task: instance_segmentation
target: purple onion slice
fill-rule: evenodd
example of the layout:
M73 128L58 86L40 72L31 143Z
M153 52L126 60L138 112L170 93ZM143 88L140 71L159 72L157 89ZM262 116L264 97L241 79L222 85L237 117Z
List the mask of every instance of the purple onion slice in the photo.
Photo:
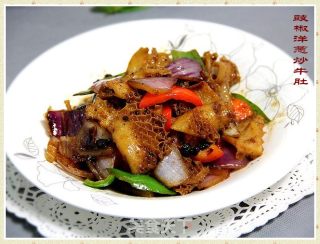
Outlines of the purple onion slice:
M55 111L48 111L47 116L48 121L50 130L52 135L55 136L73 136L77 134L81 127L85 116L84 111L85 113L85 109L83 106L82 108L78 108L74 110L68 111L63 110Z
M155 94L163 92L165 92L171 89L173 85L177 82L177 79L172 77L152 77L148 78L135 79L128 81L128 83L131 87L138 89L144 90L150 93Z
M238 159L236 159L236 149L232 145L224 143L222 146L222 149L224 153L224 155L220 158L214 161L213 166L225 169L239 169L245 167L248 163L250 161L245 158L240 160Z
M174 61L167 67L171 72L172 73L172 77L189 80L201 80L201 69L202 71L201 65L197 62L191 59L185 58L181 58Z

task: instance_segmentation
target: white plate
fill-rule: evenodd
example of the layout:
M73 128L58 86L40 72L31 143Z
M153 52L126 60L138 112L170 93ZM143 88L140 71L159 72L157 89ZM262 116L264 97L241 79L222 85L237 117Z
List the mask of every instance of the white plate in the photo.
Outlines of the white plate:
M79 35L56 46L44 53L24 69L11 85L5 99L5 146L7 154L19 171L36 186L60 200L84 209L105 214L124 217L149 218L171 218L196 215L226 207L261 192L287 174L310 147L314 145L315 119L315 95L313 83L307 76L310 85L294 86L293 64L291 58L276 47L264 40L248 33L229 27L207 22L171 19L128 22L104 27ZM148 199L124 195L107 190L96 190L83 186L81 182L67 175L44 159L44 152L48 139L42 125L43 115L49 106L58 109L64 108L63 101L71 97L73 93L86 89L93 81L107 73L115 74L124 71L131 56L140 47L155 47L159 50L169 50L172 44L182 50L197 49L201 54L207 50L216 51L227 56L238 65L242 78L241 85L234 88L260 105L273 120L266 132L263 156L249 164L246 168L232 174L229 179L209 189L184 196L165 197Z

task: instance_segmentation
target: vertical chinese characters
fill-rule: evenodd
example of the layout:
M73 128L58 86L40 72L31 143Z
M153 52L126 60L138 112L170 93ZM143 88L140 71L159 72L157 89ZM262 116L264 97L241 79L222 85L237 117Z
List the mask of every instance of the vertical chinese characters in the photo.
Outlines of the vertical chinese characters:
M294 79L294 85L307 85L309 81L301 76L305 73L308 73L308 70L301 65L305 64L308 60L309 59L305 56L308 54L308 45L307 47L308 41L308 31L309 33L308 24L308 16L306 15L294 15L293 20L294 24L293 29L295 33L293 37L294 46L293 48L293 52L295 56L292 62L298 66L294 69L294 73L296 76Z

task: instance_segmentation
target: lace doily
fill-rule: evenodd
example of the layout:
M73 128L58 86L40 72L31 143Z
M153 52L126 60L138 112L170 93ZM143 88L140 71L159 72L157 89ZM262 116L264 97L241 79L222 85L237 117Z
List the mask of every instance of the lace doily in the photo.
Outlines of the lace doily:
M263 225L268 221L287 209L289 205L296 202L305 196L313 193L314 187L314 178L315 166L313 154L310 153L303 158L294 170L281 180L261 193L244 201L227 208L222 209L208 214L192 217L185 218L156 220L152 219L147 220L123 218L107 216L96 213L83 210L59 201L35 187L21 175L11 163L7 159L6 184L6 206L8 210L19 217L24 218L29 222L37 227L39 232L46 237L81 238L104 237L153 237L157 238L162 237L184 237L207 238L234 238L246 233L252 232L255 228Z

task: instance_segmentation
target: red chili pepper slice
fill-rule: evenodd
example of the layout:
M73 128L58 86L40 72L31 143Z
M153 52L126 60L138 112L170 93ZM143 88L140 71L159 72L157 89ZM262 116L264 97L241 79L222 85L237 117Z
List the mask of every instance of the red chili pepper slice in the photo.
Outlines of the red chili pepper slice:
M164 106L162 111L162 115L166 118L165 129L167 131L169 131L171 127L172 123L172 110L170 106Z
M139 107L140 108L146 108L153 105L160 104L172 99L177 100L179 100L191 103L197 106L199 106L203 105L203 103L198 95L192 91L186 88L180 87L173 87L170 91L165 93L159 94L152 94L148 93L144 96L140 102Z
M214 144L213 143L210 147L204 150L200 151L199 152L194 158L194 159L203 163L206 163L211 162L223 156L224 153L222 149L218 146Z
M246 118L251 116L253 113L251 108L247 103L240 99L236 98L232 98L232 107L236 120L239 121L246 119Z

